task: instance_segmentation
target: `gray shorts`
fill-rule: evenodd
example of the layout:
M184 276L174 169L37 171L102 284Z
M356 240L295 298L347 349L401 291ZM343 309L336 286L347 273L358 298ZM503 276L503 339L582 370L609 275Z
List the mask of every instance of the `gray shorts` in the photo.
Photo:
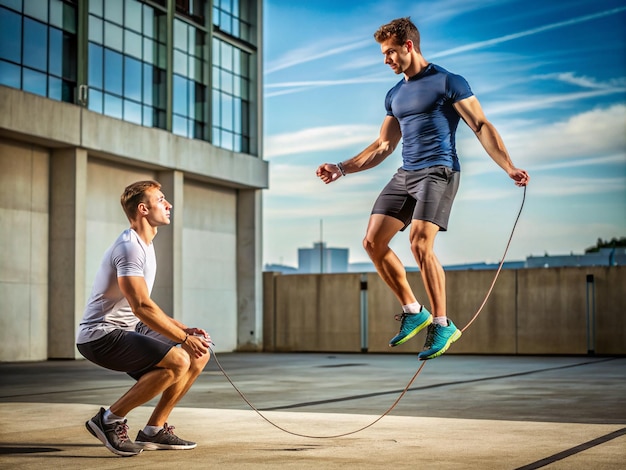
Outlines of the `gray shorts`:
M87 343L77 344L78 351L88 360L102 367L112 370L124 372L136 380L146 373L157 368L156 366L176 343L157 333L141 323L137 325L136 331L115 330L101 338Z
M414 220L422 220L431 222L439 226L441 231L446 231L453 201L458 189L460 177L460 173L446 166L436 166L423 169L411 171L400 168L381 192L374 204L371 214L381 214L390 216L400 220L405 224L403 230Z

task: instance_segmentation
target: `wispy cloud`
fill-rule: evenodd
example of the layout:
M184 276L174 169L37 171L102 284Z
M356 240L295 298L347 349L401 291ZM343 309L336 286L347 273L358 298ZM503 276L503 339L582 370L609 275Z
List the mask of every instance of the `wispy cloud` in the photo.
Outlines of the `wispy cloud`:
M528 170L546 170L555 168L567 161L569 166L583 166L587 164L604 165L617 163L626 161L626 136L624 132L626 125L626 105L619 104L606 108L598 108L574 115L564 120L548 124L543 122L527 123L523 130L512 127L500 130L504 137L505 143L515 163ZM458 140L457 146L464 162L464 170L476 174L499 171L486 156L484 150L473 135L463 134L468 136Z
M561 73L557 73L538 75L534 75L529 78L532 80L553 80L589 89L612 90L622 92L626 92L626 77L622 77L614 78L604 82L596 80L595 78L586 76L579 76L572 72L565 72Z
M581 23L617 14L626 10L625 6L549 24L483 41L475 42L454 48L430 54L429 57L434 59L456 55L472 51L483 49L506 42ZM327 43L324 51L319 51L319 46L308 46L292 51L268 66L264 74L268 74L294 66L362 48L367 40L361 39L340 47L331 47L332 42ZM376 74L367 75L346 80L327 80L266 84L265 89L281 89L264 94L266 98L292 93L307 91L313 88L350 85L357 83L366 83L379 82L385 79ZM606 88L606 93L610 93L610 88L624 88L624 79L618 79L614 84L598 84L586 77L578 77L566 73L535 76L536 79L545 79L549 78L561 80L591 88ZM477 4L470 9L475 9L481 6ZM340 43L346 43L343 39Z
M481 49L506 42L518 39L524 37L539 34L548 31L589 21L616 14L626 10L626 7L620 7L593 14L585 15L564 21L554 23L499 37L483 41L476 42L432 54L431 57L438 58L467 52L472 50Z
M309 81L285 82L269 84L264 87L267 89L272 89L276 88L280 91L270 92L266 92L264 96L266 98L304 91L309 91L316 88L345 85L372 83L382 83L389 82L389 77L371 76L367 76L365 77L361 77L348 79L326 80Z
M290 51L283 56L270 63L264 71L264 74L267 75L288 68L317 60L331 56L341 54L362 48L365 41L362 37L360 40L346 40L345 38L340 41L324 41L321 51L319 44L307 46ZM349 43L343 46L336 47L336 44L344 44Z
M379 127L368 125L339 125L310 128L295 132L268 136L265 141L264 156L268 159L280 156L299 154L308 152L323 151L345 148L357 144L369 144L378 135Z
M509 100L499 103L490 103L488 113L490 116L499 115L510 115L514 113L526 113L530 111L537 111L550 108L557 104L573 102L579 103L583 100L616 94L622 94L626 92L626 88L606 88L589 91L548 95L543 95L534 97L530 96L523 100Z
M554 176L546 177L545 176L538 179L532 180L528 188L529 194L536 200L542 197L554 197L561 198L578 195L585 195L617 192L622 193L626 190L626 180L620 177L604 178L578 177L558 177ZM496 189L490 188L489 192L482 188L475 188L471 190L464 192L460 199L470 201L487 200L500 201L511 197L512 193L510 189Z

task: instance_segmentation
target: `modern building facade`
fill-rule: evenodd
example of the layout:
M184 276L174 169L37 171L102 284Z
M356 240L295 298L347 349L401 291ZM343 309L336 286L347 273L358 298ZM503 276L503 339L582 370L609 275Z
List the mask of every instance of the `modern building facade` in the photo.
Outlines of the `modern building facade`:
M187 324L208 329L218 346L216 351L257 350L262 348L261 197L268 184L268 165L262 156L262 0L0 0L0 291L0 361L37 360L78 357L73 338L103 252L128 225L118 200L126 185L140 179L157 179L173 208L171 225L161 228L154 242L159 266L153 296L166 312Z

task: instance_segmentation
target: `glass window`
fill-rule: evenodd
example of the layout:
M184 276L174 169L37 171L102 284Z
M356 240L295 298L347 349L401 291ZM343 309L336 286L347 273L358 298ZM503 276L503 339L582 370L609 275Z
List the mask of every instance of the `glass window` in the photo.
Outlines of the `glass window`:
M119 25L123 25L123 8L124 2L120 0L113 1L109 0L104 2L104 18L109 21L115 23Z
M187 68L188 70L187 64L188 56L183 52L178 50L174 50L174 73L183 75L187 76Z
M122 95L122 89L123 55L108 49L104 49L104 90L118 95Z
M21 63L21 53L22 23L20 15L9 10L0 7L0 58L6 59L17 63Z
M63 3L63 25L62 29L68 32L75 34L77 33L76 23L77 19L76 16L75 7L66 3Z
M60 101L62 97L63 91L63 84L61 79L52 76L48 76L48 96L53 99L55 99Z
M149 126L149 127L154 125L154 111L152 107L148 106L143 106L143 111L142 124L145 126Z
M76 82L77 74L77 60L76 53L77 49L76 40L76 36L63 32L63 57L62 76L67 80Z
M251 111L251 107L249 101L251 81L248 73L249 69L247 65L250 59L249 53L215 37L213 47L214 54L213 69L213 105L212 137L215 144L236 151L249 152Z
M135 102L130 100L124 100L124 117L123 115L124 120L137 124L142 125L142 108L141 104Z
M21 78L20 80L21 71L19 66L11 63L0 60L0 84L15 88L21 88Z
M172 132L178 135L189 137L188 128L188 120L178 115L173 115L173 127Z
M89 89L100 93L104 92L99 112L137 124L165 127L166 90L165 69L166 64L165 29L166 12L155 8L137 0L104 1L102 9L97 6L90 10L90 24L100 24L97 33L90 34L89 53ZM97 45L100 40L104 47Z
M193 24L189 24L181 19L175 19L174 24L173 110L174 119L172 132L188 137L207 138L207 133L203 131L203 123L195 124L197 120L202 119L207 113L208 107L206 90L207 85L204 81L204 75L202 69L205 62L206 33Z
M139 59L143 58L142 57L142 36L132 31L126 30L124 32L124 52L129 55L133 56Z
M89 19L89 40L95 42L99 44L103 44L103 24L102 20L90 14Z
M153 104L153 68L151 65L143 63L143 87L142 92L143 94L142 99L143 103L149 105Z
M0 0L0 5L3 5L13 9L19 12L23 11L22 10L22 0Z
M103 17L103 1L105 0L89 0L88 5L89 3L89 13L92 14L96 15L100 17Z
M123 115L122 108L123 103L121 98L105 93L104 96L104 114L116 118L121 119Z
M175 19L174 22L174 48L181 49L187 51L188 49L188 44L187 40L188 34L187 30L188 26L181 20Z
M76 85L76 53L75 19L76 11L74 5L56 0L36 0L27 2L0 0L0 59L6 59L2 64L2 83L53 99L70 102L74 102L74 92ZM17 11L9 10L7 6Z
M154 24L155 20L154 15L154 10L147 5L143 5L143 32L145 36L154 37Z
M152 40L148 38L143 38L143 61L150 63L154 63L154 59L156 56L155 48L156 50L156 43Z
M125 14L124 19L126 28L131 29L139 33L143 32L142 31L142 4L135 0L125 0Z
M103 48L90 42L88 51L89 59L88 83L90 87L101 89L103 88Z
M142 69L141 62L127 56L124 59L124 96L133 100L140 102L142 98L141 94L142 76Z
M23 64L42 71L46 71L47 67L47 41L47 26L37 21L32 20L28 18L24 18L24 36L23 59Z
M174 98L173 109L174 113L179 114L186 116L188 115L188 88L186 79L178 75L174 75Z
M113 23L105 22L104 27L104 40L106 46L121 52L123 51L123 29Z
M50 0L50 25L62 29L71 33L76 33L76 16L74 13L74 6L63 2L60 0Z
M213 10L213 22L219 29L233 36L254 44L254 38L252 35L252 20L253 2L249 0L242 2L235 0L215 0Z
M23 76L22 79L22 90L43 96L47 96L47 74L39 72L27 68L23 68L22 71Z
M24 2L24 14L42 21L46 23L48 22L48 0L42 0L36 1L28 0Z
M49 28L49 40L48 44L49 48L48 50L49 54L49 67L48 69L49 73L58 76L62 76L63 62L63 36L61 30L54 28Z
M88 94L88 109L99 113L103 113L103 94L95 89L89 89Z

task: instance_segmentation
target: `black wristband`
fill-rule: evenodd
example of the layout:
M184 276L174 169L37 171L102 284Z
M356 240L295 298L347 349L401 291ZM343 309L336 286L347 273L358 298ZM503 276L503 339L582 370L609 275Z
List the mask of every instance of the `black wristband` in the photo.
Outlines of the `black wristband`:
M336 165L340 171L342 175L342 176L346 176L346 172L345 170L342 162L340 162L336 164Z

